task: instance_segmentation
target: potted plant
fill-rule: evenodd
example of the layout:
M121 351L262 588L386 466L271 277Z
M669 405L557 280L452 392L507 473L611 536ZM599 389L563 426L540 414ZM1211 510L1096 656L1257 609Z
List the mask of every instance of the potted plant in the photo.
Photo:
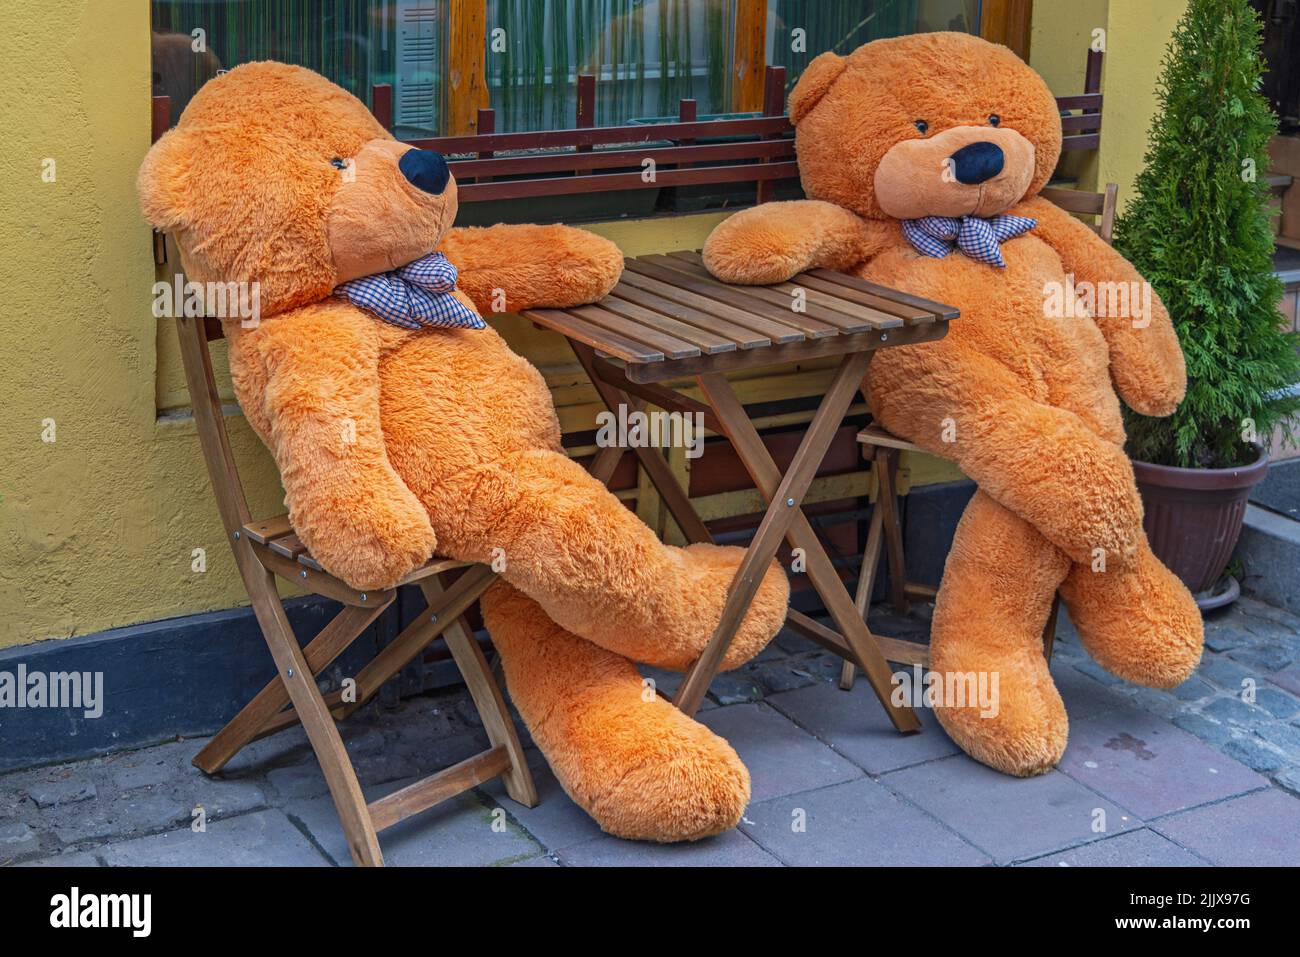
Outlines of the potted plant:
M1157 89L1159 108L1136 189L1139 194L1116 224L1115 246L1142 272L1169 310L1187 361L1187 396L1170 418L1149 418L1125 409L1128 444L1146 509L1145 527L1154 551L1191 588L1203 610L1233 601L1237 582L1222 575L1241 531L1249 489L1267 474L1268 445L1276 433L1291 436L1300 399L1293 388L1300 376L1296 336L1282 331L1278 305L1283 289L1272 268L1274 247L1265 179L1268 142L1277 129L1276 118L1259 91L1264 67L1260 54L1260 22L1246 0L1191 0L1166 52Z

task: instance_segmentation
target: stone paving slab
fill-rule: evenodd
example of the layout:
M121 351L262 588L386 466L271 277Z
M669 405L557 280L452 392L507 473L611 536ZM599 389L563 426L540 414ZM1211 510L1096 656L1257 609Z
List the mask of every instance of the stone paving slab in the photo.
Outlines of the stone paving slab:
M774 695L767 699L770 705L867 772L874 775L958 753L959 749L947 736L929 709L916 709L924 730L918 734L899 735L867 682L860 675L850 692L844 692L835 683L821 682L799 690Z
M483 802L472 792L467 792L396 824L380 833L380 842L386 865L395 866L492 866L509 864L538 856L545 850L515 823ZM349 867L352 862L332 799L325 797L289 803L284 809L292 821L304 830L334 864ZM368 802L413 782L404 781L380 787L362 788Z
M1265 778L1163 720L1131 707L1095 715L1072 728L1067 749L1059 767L1062 772L1145 820L1267 786Z
M1084 673L1058 653L1054 658L1051 667L1051 674L1065 706L1072 730L1076 724L1095 715L1107 713L1118 707L1124 707L1130 704L1127 698L1114 690L1114 686L1100 682L1094 677Z
M1300 696L1300 667L1294 666L1268 676L1269 680L1293 695Z
M1110 834L1138 828L1143 823L1057 770L1028 779L1009 777L961 755L883 775L881 782L930 814L1001 864L1024 860L1100 838L1094 827L1103 811L1105 828Z
M536 809L521 809L495 780L380 835L387 860L395 864L473 863L533 867L592 864L723 865L1025 862L1034 866L1300 862L1294 839L1300 826L1300 618L1246 598L1207 620L1207 652L1195 677L1171 690L1137 688L1107 674L1086 655L1067 616L1062 620L1051 669L1071 719L1071 746L1059 771L1028 781L1004 777L958 754L929 711L921 709L922 734L897 735L861 677L849 694L837 689L839 659L784 631L756 661L715 681L699 718L732 742L751 770L754 797L740 831L679 848L609 838L564 794L536 748L527 751L543 801ZM0 776L0 863L88 866L110 863L351 863L330 798L300 727L254 743L212 779L190 765L205 739L193 739ZM374 797L485 748L484 731L463 688L409 698L392 710L368 705L341 728L366 792ZM929 608L918 604L907 618L872 613L877 629L925 641ZM207 814L208 834L188 837L191 813L200 806ZM655 674L661 688L672 689L681 675ZM1092 831L1097 809L1105 812L1105 832ZM795 810L801 810L805 828L792 830Z
M1214 864L1222 866L1297 866L1300 862L1300 801L1276 789L1269 789L1168 817L1157 822L1152 826L1166 837L1189 849Z
M92 854L87 852L66 852L54 857L32 860L20 863L14 866L23 867L68 867L72 868L101 867L100 861Z
M830 748L793 724L776 710L761 702L720 708L700 715L700 720L732 745L751 773L751 802L758 802L783 795L842 782L862 775L862 771Z
M1026 862L1018 866L1039 867L1204 867L1208 862L1149 829L1143 828Z
M799 793L752 805L746 810L741 830L788 866L979 866L991 863L991 859L926 813L899 798L877 782L864 778L814 791Z
M734 830L694 843L660 844L632 841L606 836L558 850L556 854L561 864L568 866L618 866L635 867L656 866L691 867L757 867L780 866L780 862L739 831Z
M325 866L328 862L279 810L265 810L209 824L205 833L195 833L189 827L106 846L97 851L107 866L159 867L170 866Z
M480 786L479 790L489 806L500 806L541 844L549 848L566 847L603 836L603 832L593 819L566 795L539 750L529 750L527 757L540 800L535 808L525 808L507 797L504 785L499 778Z

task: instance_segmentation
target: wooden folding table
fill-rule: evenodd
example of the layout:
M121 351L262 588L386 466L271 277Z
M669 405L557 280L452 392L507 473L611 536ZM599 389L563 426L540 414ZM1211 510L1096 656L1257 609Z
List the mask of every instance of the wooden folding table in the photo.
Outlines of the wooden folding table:
M787 625L861 668L899 731L919 731L919 721L910 708L892 703L889 658L894 640L871 633L800 505L853 400L876 349L941 339L958 310L829 270L816 269L774 286L739 286L720 282L707 272L697 251L629 258L620 283L597 304L566 309L533 309L522 314L532 322L565 335L603 402L616 414L643 411L647 404L672 412L699 414L707 428L728 438L768 507L731 584L718 627L672 700L686 714L695 713L783 538L804 553L807 576L822 599L838 631L790 608ZM782 474L725 376L731 371L838 356L839 365L788 469ZM657 448L631 448L689 542L710 542L711 534ZM608 482L626 448L601 448L590 467L593 475ZM695 380L705 399L704 403L674 389L672 380Z

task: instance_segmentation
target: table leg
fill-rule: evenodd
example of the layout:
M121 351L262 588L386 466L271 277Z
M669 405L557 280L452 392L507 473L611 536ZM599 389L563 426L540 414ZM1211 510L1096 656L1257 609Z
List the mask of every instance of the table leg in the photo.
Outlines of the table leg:
M689 542L713 542L711 534L691 503L686 492L677 481L667 461L656 449L638 447L631 450L637 457L684 535ZM582 343L570 339L570 344L585 372L608 409L617 416L619 405L625 406L629 412L643 410L646 403L605 381L596 371L594 350ZM591 468L591 474L607 484L626 449L608 447L598 452Z
M693 713L718 668L735 629L754 594L760 578L784 537L804 552L808 575L896 728L901 731L919 731L920 723L911 708L891 702L892 672L826 552L799 505L855 395L871 359L872 352L846 354L786 473L783 477L727 380L720 373L698 376L699 383L756 486L770 504L736 576L719 625L706 649L689 673L674 702L685 712Z

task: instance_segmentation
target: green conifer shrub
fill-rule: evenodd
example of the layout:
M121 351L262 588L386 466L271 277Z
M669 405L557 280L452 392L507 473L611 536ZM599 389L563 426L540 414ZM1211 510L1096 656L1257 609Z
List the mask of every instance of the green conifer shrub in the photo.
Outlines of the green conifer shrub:
M1172 417L1153 419L1125 409L1130 455L1145 462L1192 468L1219 468L1249 464L1258 455L1246 440L1253 434L1266 444L1279 423L1292 435L1300 400L1292 388L1300 378L1297 336L1282 331L1278 307L1283 288L1273 271L1274 242L1270 225L1267 143L1277 130L1276 119L1259 89L1265 67L1260 55L1261 24L1246 0L1190 0L1164 58L1157 90L1159 102L1135 199L1116 223L1115 245L1152 285L1169 310L1186 358L1189 379L1186 398Z

